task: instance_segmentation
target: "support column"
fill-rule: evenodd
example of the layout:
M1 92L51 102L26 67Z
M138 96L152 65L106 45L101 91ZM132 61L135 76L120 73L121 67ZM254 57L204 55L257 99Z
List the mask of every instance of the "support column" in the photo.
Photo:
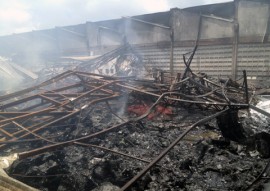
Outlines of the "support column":
M174 74L174 62L173 64L174 56L174 31L172 28L170 37L171 39L171 44L170 59L170 70L171 78ZM172 81L172 78L171 79Z
M87 50L88 55L91 56L90 41L89 33L88 26L88 22L86 22L85 27L85 35L86 39L85 37L86 42Z
M59 27L55 27L55 33L56 43L58 51L58 55L59 57L63 56L63 51L60 39L60 35L59 32L60 34Z
M239 0L234 0L234 33L233 46L232 63L232 79L235 80L236 80L237 76L237 66L238 50L238 45L239 35L239 31L238 14L238 10Z
M270 19L270 3L268 6L268 19L266 25L266 27L264 35L262 39L262 43L266 43L268 39L269 33Z

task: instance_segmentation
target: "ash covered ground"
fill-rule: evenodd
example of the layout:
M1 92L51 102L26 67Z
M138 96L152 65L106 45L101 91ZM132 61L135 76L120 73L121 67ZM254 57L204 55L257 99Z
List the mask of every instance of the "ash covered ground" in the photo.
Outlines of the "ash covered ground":
M196 108L177 108L171 108L173 112L169 115L161 113L150 119L145 119L137 123L131 123L117 130L92 139L83 143L97 145L144 160L139 160L98 148L75 144L49 152L17 161L6 171L9 175L31 186L46 191L62 191L67 190L72 191L95 190L93 191L118 190L147 165L147 161L154 159L159 153L170 145L188 126L205 117L211 115L211 111L203 111ZM215 119L203 125L197 127L192 131L181 141L156 165L147 172L140 180L136 182L130 190L146 190L151 191L162 190L187 190L202 191L207 190L211 191L218 190L249 190L267 190L267 185L269 173L268 165L269 157L262 156L263 152L258 152L254 145L237 143L224 138ZM60 141L70 140L96 132L120 123L135 115L127 112L119 112L126 108L118 108L122 100L110 102L113 110L109 110L106 104L98 104L93 109L63 123L53 130L43 132L42 137L55 136L55 140ZM269 123L262 123L256 119L248 117L248 113L241 110L238 114L246 134L253 135L254 133L268 130ZM12 152L18 152L26 148L31 149L40 147L43 143L39 141L28 143L14 144ZM2 152L9 153L10 149ZM256 181L257 176L261 179ZM70 126L67 124L75 124Z

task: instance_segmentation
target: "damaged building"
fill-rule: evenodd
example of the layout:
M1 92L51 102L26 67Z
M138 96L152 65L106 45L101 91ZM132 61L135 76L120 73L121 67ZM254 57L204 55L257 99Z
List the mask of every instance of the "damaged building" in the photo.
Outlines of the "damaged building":
M270 52L269 31L270 5L269 1L236 0L232 2L192 7L183 9L173 8L166 12L126 17L115 19L29 32L0 37L0 75L1 81L0 110L0 140L1 154L0 189L15 190L77 191L86 190L101 191L134 190L198 190L270 190L270 140L269 127L270 107L269 92Z

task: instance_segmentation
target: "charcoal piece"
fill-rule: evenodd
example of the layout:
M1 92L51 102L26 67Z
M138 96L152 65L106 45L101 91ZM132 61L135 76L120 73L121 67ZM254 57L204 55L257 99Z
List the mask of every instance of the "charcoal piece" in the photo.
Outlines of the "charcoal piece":
M115 178L115 175L113 171L112 172L112 168L110 162L106 161L105 162L97 164L94 168L93 173L93 178L94 178L96 182L103 182L105 180L110 180Z
M182 162L181 163L179 168L182 170L190 170L190 168L193 164L192 165L192 160L188 158L186 159Z
M223 139L225 140L218 140L213 139L211 140L211 144L212 144L220 148L226 148L230 146L230 141Z
M201 159L202 160L206 153L209 147L205 142L199 142L196 146L196 162L199 163L200 163Z
M238 111L232 110L228 110L228 111L221 115L217 117L217 124L222 133L223 137L228 139L239 143L243 143L246 139L246 137L244 133L244 130L241 123L239 123L238 116Z
M260 153L261 157L265 158L269 158L270 156L270 134L269 134L265 132L262 132L255 135L255 146L256 150Z

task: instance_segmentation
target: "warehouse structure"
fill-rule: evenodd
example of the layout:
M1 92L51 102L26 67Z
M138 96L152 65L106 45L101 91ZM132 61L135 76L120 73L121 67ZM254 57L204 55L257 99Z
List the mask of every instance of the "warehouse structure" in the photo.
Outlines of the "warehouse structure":
M263 81L267 80L270 73L270 66L269 62L270 50L269 28L270 6L269 1L236 0L233 2L200 6L182 9L174 8L166 12L157 13L128 17L123 17L118 19L95 22L87 22L83 24L29 32L0 37L0 55L11 58L26 67L40 66L63 57L72 57L93 56L102 54L111 50L127 42L131 44L143 57L146 68L150 69L155 68L170 71L172 74L181 73L185 67L182 57L184 53L191 51L197 43L199 46L192 64L193 71L205 72L210 75L215 76L229 76L235 79L239 78L242 74L242 70L247 70L249 80Z
M0 37L0 143L1 151L0 174L0 188L12 190L90 190L94 191L115 190L260 190L269 186L269 179L270 155L269 113L270 103L268 96L270 88L258 88L264 84L269 87L269 25L270 5L268 1L235 0L234 2L201 6L183 9L174 8L166 12L143 15L55 28ZM248 82L256 83L255 90ZM41 70L37 73L32 73L37 69Z

